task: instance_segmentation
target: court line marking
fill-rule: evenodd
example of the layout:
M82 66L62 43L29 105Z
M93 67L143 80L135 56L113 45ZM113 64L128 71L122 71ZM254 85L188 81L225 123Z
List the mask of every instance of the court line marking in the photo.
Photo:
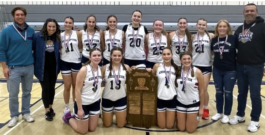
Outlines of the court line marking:
M1 102L9 98L7 97L1 100L0 101Z
M23 118L19 123L15 124L17 125L13 127L3 134L6 135L8 134L15 129L17 126L18 128L18 124L19 125L23 122L24 122ZM31 115L32 115L41 109L44 105L41 105L41 106L36 109L36 110L31 113ZM63 89L57 93L54 97L55 97L60 94L60 93L64 91L64 89Z
M137 127L127 126L125 125L124 127L129 129L141 131L150 132L180 132L180 130L178 129L149 129L141 127ZM211 122L205 124L197 127L197 129L203 128L209 126L214 123L218 121L215 121L211 120Z
M6 83L8 81L4 78L0 78L0 83ZM63 79L57 79L56 83L63 83ZM33 82L31 83L39 83L39 80L37 79L33 79Z
M252 110L252 107L247 104L246 105L247 107ZM265 119L265 116L261 114L260 116ZM232 96L236 99L238 98L234 95ZM250 98L250 100L251 100L251 99Z
M170 130L172 131L168 130L162 130L164 131L155 130L141 129L137 129L132 127L124 126L125 127L130 129L139 130L146 131L146 133L153 132L175 132L179 130ZM6 135L8 134L12 131L19 125L23 122L25 121L23 120L22 120L18 123L17 124L17 125L10 129L6 132L3 134ZM197 129L207 126L208 126L216 122L217 121L213 121L211 122L201 126L197 127ZM31 113L31 115L32 115L42 108L43 106L42 104L41 106L36 109L36 110ZM63 89L57 93L54 97L55 97L61 93L64 89ZM252 107L247 104L245 105L252 110ZM261 113L261 117L265 119L265 115L264 117ZM238 98L234 95L232 96L236 99Z

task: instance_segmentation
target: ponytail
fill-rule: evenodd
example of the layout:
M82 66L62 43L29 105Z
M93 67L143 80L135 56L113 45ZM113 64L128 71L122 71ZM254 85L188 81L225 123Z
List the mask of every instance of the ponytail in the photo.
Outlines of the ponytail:
M95 24L94 30L96 31L100 31L100 28L96 25Z
M163 29L161 32L162 34L166 36L167 34L165 30Z
M110 29L109 26L108 27L107 25L105 30L109 30Z
M187 27L185 30L185 32L187 37L188 43L189 48L188 49L189 52L192 52L193 48L192 46L192 42L191 35L192 35L189 31Z
M175 82L175 86L178 87L177 80L178 77L179 79L180 75L180 71L178 67L174 62L172 58L171 60L171 64L173 67L175 71L175 77L176 75L174 82Z
M208 31L206 29L205 32L207 35L209 39L209 42L211 42L211 38ZM210 44L210 43L209 44Z
M194 73L193 66L191 63L191 77L194 77Z
M88 61L83 65L85 66L90 64L91 62L90 58L89 61Z

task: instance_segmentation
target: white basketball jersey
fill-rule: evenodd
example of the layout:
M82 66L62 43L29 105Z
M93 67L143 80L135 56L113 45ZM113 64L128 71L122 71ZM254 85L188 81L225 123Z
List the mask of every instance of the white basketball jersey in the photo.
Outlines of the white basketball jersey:
M90 53L89 50L95 48L99 48L100 50L100 32L98 31L95 32L94 37L92 36L94 35L89 35L89 40L88 38L87 31L82 30L82 40L83 48L82 55L87 58L89 58ZM93 37L93 39L91 38Z
M211 49L210 40L207 34L205 32L204 36L199 38L199 44L197 40L198 39L197 34L195 35L192 43L193 49L192 53L193 57L193 65L198 66L207 67L211 66ZM200 52L202 53L199 53Z
M101 87L102 77L100 68L98 65L98 70L99 71L96 72L94 72L95 78L93 76L92 72L93 72L90 65L86 65L87 71L86 77L84 83L84 85L81 92L82 105L89 105L100 99L101 95ZM93 90L94 87L93 86L94 80L97 78L98 78L98 83L97 88L95 92ZM97 74L97 73L98 72L98 77Z
M171 70L171 74L169 82L169 88L167 88L166 83L166 76L163 63L160 63L156 73L156 75L158 78L158 98L164 100L169 100L173 99L176 94L175 77L176 79L174 67L172 66L171 65L171 69L170 71L170 67L166 67L165 65L165 68L168 76Z
M178 78L177 81L178 85L177 92L177 100L181 103L185 105L188 105L196 103L200 101L199 94L199 86L198 81L196 77L196 72L197 68L195 67L193 67L194 73L194 77L191 77L191 72L189 75L186 81L185 92L182 90L183 86L183 83L181 78ZM187 74L183 75L186 76L186 75ZM203 85L202 83L201 85Z
M117 29L117 31L115 35L116 36L112 35L110 39L109 35L110 36L109 30L105 31L105 51L103 53L104 58L108 60L109 62L110 60L110 51L111 51L113 47L118 47L122 48L122 30ZM114 38L115 36L115 40Z
M144 45L145 33L144 26L141 26L137 29L139 30L133 30L133 27L130 25L128 25L125 35L125 40L126 38L125 45L125 59L136 60L145 60L146 58L145 52L144 49ZM138 36L137 34L138 32ZM135 37L135 41L134 39Z
M154 35L153 33L149 33L148 46L148 53L147 60L151 62L158 63L159 63L163 62L162 57L162 52L165 47L167 47L167 37L165 35L161 34L161 42L160 44L160 39L156 39L156 43L155 40Z
M181 66L181 64L179 54L182 52L188 51L188 42L186 34L185 37L181 38L178 38L178 37L175 33L171 40L171 48L172 50L174 63L179 66ZM179 44L184 43L181 45Z
M105 76L105 83L106 81L105 87L103 93L103 97L104 99L108 99L112 101L116 101L120 99L125 97L126 95L125 85L126 75L126 68L125 70L121 64L120 70L120 74L118 77L118 69L117 72L116 70L114 75L113 71L110 71L109 69L110 64L108 64L106 65ZM119 79L119 81L118 86L115 82L115 76L116 75ZM111 77L110 75L109 77L110 73L111 72ZM115 88L117 87L118 89Z
M80 52L78 46L78 38L77 34L75 30L72 30L72 33L70 38L69 40L69 36L65 36L65 32L61 33L61 41L62 45L60 46L62 46L61 53L61 60L65 61L66 62L76 63L80 63L81 61L80 57L81 59Z

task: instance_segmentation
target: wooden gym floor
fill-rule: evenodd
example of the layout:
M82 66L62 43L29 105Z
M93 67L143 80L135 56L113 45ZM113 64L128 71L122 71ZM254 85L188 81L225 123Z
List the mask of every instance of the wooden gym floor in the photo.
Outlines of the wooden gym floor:
M63 114L64 107L63 92L63 86L62 79L61 75L58 76L58 80L56 86L56 90L54 104L54 108L56 115L53 121L51 122L46 121L44 115L45 111L41 99L41 87L37 80L34 76L34 81L31 94L31 113L35 119L35 123L28 123L22 120L21 115L20 115L18 124L12 128L8 128L7 124L10 119L10 116L8 102L8 94L6 86L6 81L3 76L2 67L0 67L0 130L0 134L5 135L9 134L10 135L73 135L78 134L73 131L69 125L63 123L61 118ZM199 124L199 129L193 134L196 135L249 135L247 134L264 135L265 133L265 92L265 78L263 78L263 83L261 92L262 94L262 113L260 117L260 128L258 132L254 133L250 133L247 131L247 127L250 121L250 112L252 108L251 101L248 95L247 106L245 111L246 113L246 122L236 125L223 124L219 121L214 122L211 119L207 120L201 120ZM134 127L127 125L123 128L117 128L115 124L109 128L105 128L102 123L100 118L97 128L95 132L90 132L87 134L94 135L178 135L189 134L185 132L180 132L176 129L169 130L165 129L160 129L157 127L153 127L149 129ZM213 84L211 83L208 88L209 93L210 97L209 106L210 112L210 116L212 116L216 113L215 102L215 89ZM237 110L237 85L235 85L233 95L234 96L233 101L232 113L230 116L230 118L234 116ZM19 95L19 99L21 102L21 91ZM72 107L72 104L69 105Z

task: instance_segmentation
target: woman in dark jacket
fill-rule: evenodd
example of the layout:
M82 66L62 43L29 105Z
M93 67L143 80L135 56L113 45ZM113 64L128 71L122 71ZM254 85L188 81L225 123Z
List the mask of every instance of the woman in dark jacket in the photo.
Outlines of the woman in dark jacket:
M54 116L55 116L54 110L52 108L54 98L55 90L55 85L59 71L59 64L60 52L59 54L60 46L60 31L59 26L56 20L54 19L48 18L40 32L34 34L33 39L33 46L34 66L34 73L35 75L38 79L41 85L42 89L42 99L46 112L45 111L46 120L51 121L52 121Z

